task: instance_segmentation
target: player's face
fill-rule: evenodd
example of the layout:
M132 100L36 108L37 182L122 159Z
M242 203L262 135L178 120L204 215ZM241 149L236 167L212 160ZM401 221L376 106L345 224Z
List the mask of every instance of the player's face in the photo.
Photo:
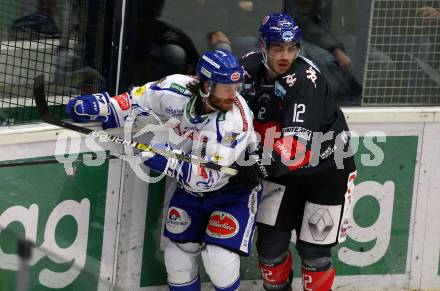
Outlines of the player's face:
M241 83L234 84L216 84L211 92L210 101L211 105L218 109L222 111L228 111L232 109L234 101L236 97L237 91L240 89Z
M271 69L278 75L282 75L287 72L291 65L298 55L299 49L295 43L282 43L278 44L274 44L270 45L267 51L268 60L268 64Z

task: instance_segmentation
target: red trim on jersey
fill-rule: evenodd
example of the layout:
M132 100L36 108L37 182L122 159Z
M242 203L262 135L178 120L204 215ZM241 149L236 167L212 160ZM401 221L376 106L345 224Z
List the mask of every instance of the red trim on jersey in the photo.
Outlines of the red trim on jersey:
M130 109L130 100L129 95L128 93L124 93L113 97L117 102L121 110L124 111Z
M279 138L281 135L281 128L280 123L272 121L266 122L265 123L259 122L255 119L254 118L254 123L253 121L255 131L259 133L261 137L261 144L268 147L272 147L275 138ZM267 142L271 142L271 144L266 145L265 143L266 133L269 131L267 130L272 128L274 128L275 129L270 131L278 134L279 135L273 137L274 139Z
M235 97L234 102L238 107L242 118L243 124L243 131L247 131L249 126L246 117L243 106L238 98L236 98Z
M208 179L208 176L204 166L200 165L198 168L198 175L203 178L206 179Z

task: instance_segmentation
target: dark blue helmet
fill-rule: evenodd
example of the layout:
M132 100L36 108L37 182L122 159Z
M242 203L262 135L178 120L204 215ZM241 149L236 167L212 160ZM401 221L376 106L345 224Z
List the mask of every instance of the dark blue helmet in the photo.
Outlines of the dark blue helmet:
M197 75L201 81L207 80L213 83L230 84L236 83L240 83L243 81L244 73L242 66L238 60L230 51L224 50L218 50L214 51L210 51L203 53L199 60L197 67Z
M301 41L301 32L296 23L290 15L279 13L273 13L265 16L262 21L259 31L260 38L263 42L266 47L270 46L273 43L289 43L293 42L299 45Z

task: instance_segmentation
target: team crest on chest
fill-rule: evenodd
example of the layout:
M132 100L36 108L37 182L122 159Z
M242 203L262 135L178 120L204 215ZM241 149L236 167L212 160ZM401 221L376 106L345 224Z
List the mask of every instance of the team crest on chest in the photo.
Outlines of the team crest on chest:
M294 72L293 74L287 75L282 77L285 81L288 86L291 87L295 84L297 80L296 75Z

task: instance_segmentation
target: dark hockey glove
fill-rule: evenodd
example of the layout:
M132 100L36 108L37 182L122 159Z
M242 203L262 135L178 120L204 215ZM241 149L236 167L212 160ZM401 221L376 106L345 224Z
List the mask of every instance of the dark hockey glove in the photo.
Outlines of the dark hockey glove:
M253 167L260 178L266 180L270 179L271 175L271 166L272 158L269 156L265 156L265 153L260 149L255 153L250 156L255 162L253 165Z
M256 170L255 166L238 166L238 174L230 178L230 182L234 184L237 184L247 189L252 189L258 185L261 179L260 178Z
M236 183L246 188L251 189L257 186L262 179L270 179L270 161L268 165L266 165L261 158L263 154L262 150L259 150L251 154L246 153L246 157L247 165L238 166L238 174L230 179L231 183Z

